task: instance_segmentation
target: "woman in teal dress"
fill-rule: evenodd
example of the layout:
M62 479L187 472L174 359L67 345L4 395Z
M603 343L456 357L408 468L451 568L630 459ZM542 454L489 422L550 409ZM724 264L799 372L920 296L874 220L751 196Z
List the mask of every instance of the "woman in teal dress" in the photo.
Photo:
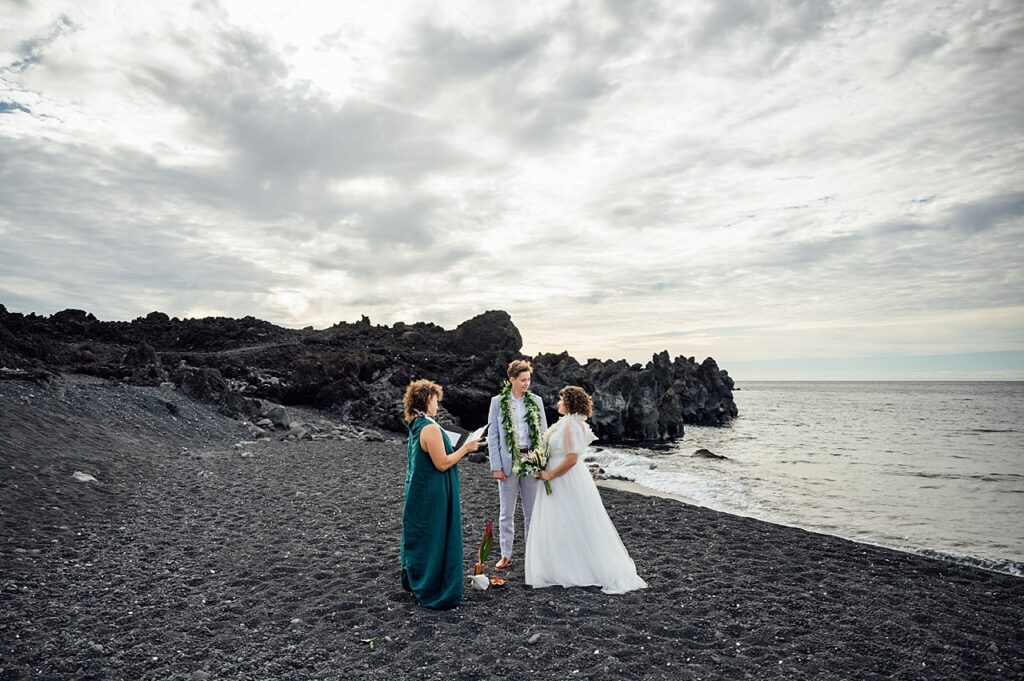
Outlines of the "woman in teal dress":
M455 451L444 432L434 420L443 391L439 385L426 379L411 382L404 395L404 415L410 426L401 547L401 576L403 588L412 593L419 604L428 608L447 609L458 606L463 596L463 551L461 523L459 476L456 465L465 456L479 447L479 440L471 440Z

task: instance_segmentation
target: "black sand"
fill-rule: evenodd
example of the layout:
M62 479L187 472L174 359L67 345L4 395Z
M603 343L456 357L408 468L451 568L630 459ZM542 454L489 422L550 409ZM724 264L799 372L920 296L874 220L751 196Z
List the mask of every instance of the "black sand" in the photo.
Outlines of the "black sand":
M46 387L17 381L0 382L0 679L182 679L491 678L909 678L990 679L1024 678L1024 580L615 490L601 490L606 505L650 590L607 596L596 589L530 589L523 584L521 544L507 589L468 593L461 608L441 613L417 607L398 584L398 552L404 471L404 442L245 442L239 425L171 391L115 387L77 380ZM497 492L484 464L460 464L467 573L485 522L497 517ZM98 482L75 482L75 470L93 474Z

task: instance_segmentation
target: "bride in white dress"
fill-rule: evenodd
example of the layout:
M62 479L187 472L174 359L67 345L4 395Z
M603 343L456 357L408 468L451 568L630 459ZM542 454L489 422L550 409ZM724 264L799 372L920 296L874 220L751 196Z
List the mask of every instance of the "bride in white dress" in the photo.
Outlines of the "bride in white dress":
M526 583L536 588L558 585L565 587L598 585L607 594L623 593L649 586L637 575L636 568L605 509L596 485L583 459L588 445L596 438L585 420L592 412L591 398L581 387L569 386L561 389L558 410L563 416L545 432L544 438L549 456L547 467L537 477L551 481L552 494L538 493L535 499L530 530L526 544L525 573Z

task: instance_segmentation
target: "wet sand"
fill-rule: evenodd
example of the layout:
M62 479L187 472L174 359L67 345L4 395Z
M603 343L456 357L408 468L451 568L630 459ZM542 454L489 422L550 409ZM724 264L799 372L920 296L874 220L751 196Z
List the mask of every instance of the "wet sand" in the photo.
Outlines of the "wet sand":
M145 679L534 678L652 679L671 678L911 678L988 679L1024 678L1024 580L726 514L668 499L601 487L606 506L649 589L616 597L595 589L531 589L523 584L521 533L506 589L467 593L462 607L443 613L420 608L399 588L398 556L405 460L405 441L246 442L241 425L173 392L72 380L46 387L18 381L0 382L0 627L0 679L43 678ZM485 464L462 463L460 467L467 573L486 520L497 518L498 494ZM92 474L97 482L74 481L74 471Z
M679 495L672 494L641 485L635 482L627 480L611 479L600 479L596 482L600 488L629 492L646 496L673 500L677 502L693 506L701 506L701 504L695 500Z

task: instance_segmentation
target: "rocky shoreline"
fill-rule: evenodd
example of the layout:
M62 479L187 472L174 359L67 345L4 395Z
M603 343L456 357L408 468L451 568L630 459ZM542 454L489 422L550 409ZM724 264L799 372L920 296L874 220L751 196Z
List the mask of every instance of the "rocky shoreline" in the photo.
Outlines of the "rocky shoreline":
M181 393L71 376L40 383L28 380L0 380L0 587L6 615L0 619L0 679L400 679L579 678L583 679L744 678L773 679L1003 679L1024 678L1023 636L1024 580L717 512L664 499L602 488L605 505L650 589L608 597L596 589L530 589L524 585L521 548L504 590L468 591L462 606L446 613L421 609L399 588L398 569L405 439L367 426L362 434L333 428L334 414L291 408L292 421L320 426L322 438L250 439L248 427ZM497 494L484 464L462 463L460 467L467 572L473 562L474 538L497 513ZM95 479L81 483L75 471Z
M189 395L216 405L226 415L261 420L275 404L323 409L345 421L402 433L400 401L403 389L413 378L429 378L445 386L445 405L453 421L474 429L486 421L489 401L501 386L509 360L522 357L522 337L506 312L488 311L450 330L428 323L373 325L367 317L354 324L340 323L326 329L286 329L251 317L179 320L157 311L129 322L106 322L80 310L64 310L48 317L12 313L0 304L0 367L21 371L86 374L141 387L169 383ZM534 390L544 399L550 421L556 417L557 391L565 385L581 385L595 396L594 431L605 442L646 441L682 437L685 424L724 425L738 415L731 378L712 358L672 357L663 351L645 365L593 358L582 364L566 353L534 356Z

